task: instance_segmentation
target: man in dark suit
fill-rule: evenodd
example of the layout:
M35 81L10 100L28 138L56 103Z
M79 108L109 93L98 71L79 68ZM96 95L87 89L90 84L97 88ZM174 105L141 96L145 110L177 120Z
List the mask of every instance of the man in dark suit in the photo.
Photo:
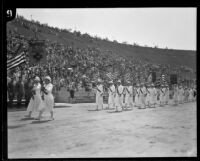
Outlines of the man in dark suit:
M16 87L17 101L17 105L19 108L22 102L22 99L24 95L24 83L21 76L20 78L19 76L19 79L17 83L16 82Z
M25 99L25 105L27 106L30 100L32 95L31 90L32 90L32 86L33 86L30 78L29 78L25 81L24 85Z
M8 101L8 106L12 108L13 104L13 102L15 95L15 91L14 78L12 77L10 82L8 82L7 87L8 93L9 103Z

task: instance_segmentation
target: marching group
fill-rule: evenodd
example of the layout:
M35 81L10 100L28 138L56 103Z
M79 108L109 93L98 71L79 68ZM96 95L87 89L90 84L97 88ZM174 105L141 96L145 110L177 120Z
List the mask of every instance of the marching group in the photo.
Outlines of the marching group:
M108 92L108 108L113 109L114 107L115 111L120 111L129 109L134 107L138 107L140 109L151 108L155 108L156 106L157 105L162 107L169 104L170 96L171 95L172 97L172 105L176 105L195 101L196 99L196 89L193 87L188 87L180 85L174 84L172 87L171 93L170 92L169 85L166 83L161 84L160 86L156 86L152 83L141 83L134 86L132 86L130 81L127 81L126 87L122 85L121 80L118 80L115 85L112 80L109 83L109 87L107 88ZM96 106L97 106L96 110L104 109L103 108L103 97L105 89L103 85L102 79L98 79L96 90Z
M41 82L40 78L36 76L34 80L34 84L32 89L31 91L32 95L29 103L27 109L27 110L29 114L25 116L29 118L30 118L33 112L39 112L39 114L37 118L34 119L39 120L42 118L42 114L45 112L50 112L51 116L51 119L54 120L53 114L54 102L54 97L52 93L53 87L52 83L51 82L51 78L48 76L47 75L44 79L44 84L42 83Z

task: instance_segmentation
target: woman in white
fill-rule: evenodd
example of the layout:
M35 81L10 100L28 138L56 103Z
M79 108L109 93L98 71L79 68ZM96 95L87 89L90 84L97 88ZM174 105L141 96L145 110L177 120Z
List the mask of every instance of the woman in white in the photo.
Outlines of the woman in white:
M109 93L108 102L108 108L114 108L114 97L115 91L115 87L113 83L113 81L111 81L109 82L110 86L108 88L108 95Z
M97 106L96 110L99 110L99 108L103 109L103 85L100 83L102 82L99 78L97 82L96 93L96 106Z
M189 90L189 96L188 101L191 102L193 101L193 91L191 87Z
M146 101L146 105L149 109L151 106L151 104L152 100L151 102L152 89L150 85L147 85L146 89L147 91Z
M39 120L40 120L42 116L42 113L45 112L50 112L51 116L51 119L54 120L53 114L54 102L54 98L52 92L53 88L53 84L51 82L51 78L48 76L46 76L44 80L45 81L44 83L44 87L42 87L42 102L39 107L39 114L38 118L35 118Z
M122 109L123 103L123 90L124 88L121 84L121 80L118 80L117 82L116 93L115 100L115 104L116 112L119 111L123 110Z
M133 106L137 107L138 106L139 94L139 84L137 84L135 90L135 105Z
M160 90L160 107L163 107L165 104L165 99L166 89L164 85L165 84L162 84Z
M167 105L169 101L169 87L167 83L166 86L164 87L166 87L165 100L165 105Z
M145 109L146 107L146 99L147 91L145 85L144 87L144 83L142 83L140 87L139 103L139 109Z
M174 105L178 105L178 87L175 83L174 88L174 96L173 94Z
M125 88L125 95L126 93L125 98L125 106L126 110L128 108L133 108L133 86L131 86L131 82L129 81L127 82L128 86L126 87Z
M31 117L32 112L34 112L38 111L38 109L42 101L41 96L41 89L40 78L36 76L34 80L34 83L32 91L32 96L28 105L27 112L29 112L29 115L28 113L27 117Z
M152 87L151 93L152 91L151 98L151 107L155 108L155 105L157 101L157 91L153 83L152 83L151 87Z

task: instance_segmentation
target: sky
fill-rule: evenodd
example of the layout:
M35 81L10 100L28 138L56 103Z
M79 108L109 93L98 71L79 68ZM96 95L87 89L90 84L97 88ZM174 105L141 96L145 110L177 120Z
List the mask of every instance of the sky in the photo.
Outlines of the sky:
M17 14L23 16L27 19L31 20L32 19L40 22L41 23L46 23L50 26L56 27L64 29L70 29L78 31L82 33L88 33L92 36L98 35L96 36L103 38L107 38L110 40L116 40L119 42L126 42L130 44L136 43L142 46L146 45L151 47L156 45L160 48L178 49L191 50L196 50L196 35L197 12L196 8L88 8L58 9L24 9L17 9Z

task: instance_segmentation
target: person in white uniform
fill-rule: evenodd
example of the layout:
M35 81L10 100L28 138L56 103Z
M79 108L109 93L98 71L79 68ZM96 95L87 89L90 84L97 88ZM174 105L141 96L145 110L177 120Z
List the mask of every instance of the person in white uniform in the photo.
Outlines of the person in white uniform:
M50 112L51 118L51 120L54 120L53 114L54 104L54 98L52 92L53 88L53 84L51 82L51 78L48 76L46 76L44 80L44 85L41 89L42 93L42 102L39 107L39 114L38 118L35 119L41 120L41 119L43 112Z
M115 97L114 99L115 93L115 87L112 80L111 82L110 80L108 90L108 96L109 94L108 99L108 108L111 109L109 108L114 108L115 106L115 99L114 101Z
M137 107L138 107L139 96L139 92L140 88L139 89L139 84L137 84L135 90L135 101L134 99L135 103L134 106Z
M155 108L155 107L157 100L157 91L153 83L151 85L152 88L151 93L151 107Z
M102 80L100 79L97 80L96 95L96 110L99 110L101 108L103 111L103 89Z
M32 90L32 96L29 103L27 109L27 111L29 114L25 116L30 118L32 114L32 112L36 112L40 111L38 109L42 101L41 96L41 89L40 78L36 76L34 80L34 82Z
M179 104L182 104L183 102L183 94L184 92L182 86L180 84L178 91L178 100Z
M190 86L189 91L189 96L188 101L191 102L193 101L193 90Z
M125 87L125 106L126 110L128 108L133 108L133 86L131 86L131 82L129 81L127 82L128 86Z
M165 105L168 105L169 99L169 88L168 84L165 84L165 90L166 88L165 95Z
M165 84L162 84L160 90L160 107L163 107L165 104L165 99L166 89L164 85Z
M147 93L146 98L146 107L149 108L150 108L151 104L150 106L151 102L150 104L151 100L151 96L152 92L151 93L152 90L150 85L148 84L147 83L146 89Z
M146 97L147 93L146 88L143 82L141 85L139 99L139 105L140 103L139 109L145 109L146 107Z
M175 107L177 104L178 106L178 87L176 83L174 86L174 90L173 88L174 92L173 99Z
M121 83L121 80L118 80L117 83L116 89L115 104L116 112L117 112L122 110L123 102L123 91L124 89Z

